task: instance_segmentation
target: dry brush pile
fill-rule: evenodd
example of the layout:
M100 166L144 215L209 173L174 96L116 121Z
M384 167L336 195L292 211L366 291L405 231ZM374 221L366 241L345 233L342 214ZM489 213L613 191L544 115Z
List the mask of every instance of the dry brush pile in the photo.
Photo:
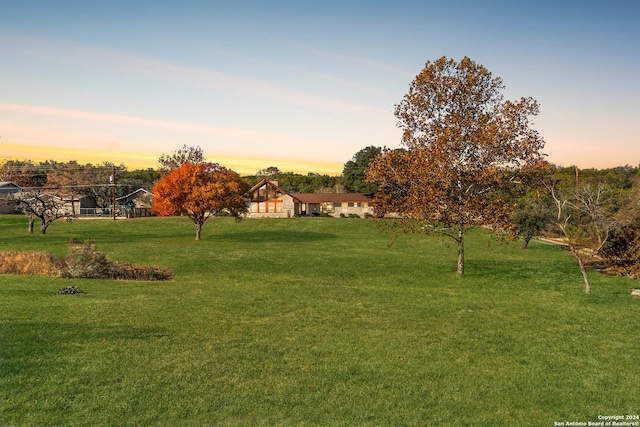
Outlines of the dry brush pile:
M156 267L140 266L109 260L105 254L96 249L92 240L83 242L73 239L68 244L68 252L66 258L60 258L46 252L28 251L20 251L0 252L0 274L13 274L36 275L61 278L103 278L125 280L140 280L144 281L161 280L169 280L172 276L171 269L164 267Z

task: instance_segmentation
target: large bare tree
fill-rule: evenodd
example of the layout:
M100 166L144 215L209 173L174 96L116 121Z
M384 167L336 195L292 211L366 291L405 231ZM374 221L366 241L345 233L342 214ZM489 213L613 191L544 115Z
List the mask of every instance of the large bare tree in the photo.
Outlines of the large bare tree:
M564 242L577 262L583 278L585 294L591 293L591 286L588 274L588 270L592 261L597 258L614 230L620 226L623 222L617 214L618 210L612 189L601 182L581 184L577 183L574 189L562 188L554 181L546 184L552 201L552 223L563 238Z
M67 200L42 188L32 188L17 193L13 196L18 208L25 213L29 220L29 224L28 229L29 233L33 233L35 217L41 220L40 234L44 235L51 224L55 221L61 218L69 219L73 217L70 207L70 200Z
M457 274L464 274L464 235L470 228L480 226L505 231L510 230L512 226L509 220L513 206L501 196L504 187L510 184L522 166L540 160L544 140L532 126L531 119L539 113L537 102L531 98L522 98L517 101L505 100L502 93L504 86L501 78L493 76L486 68L466 57L459 62L443 57L433 62L427 62L425 67L410 85L408 92L395 109L398 125L403 130L402 149L395 150L385 149L369 167L368 180L379 183L376 203L381 214L396 213L405 219L404 224L412 222L424 230L435 231L452 238L456 242L458 250Z

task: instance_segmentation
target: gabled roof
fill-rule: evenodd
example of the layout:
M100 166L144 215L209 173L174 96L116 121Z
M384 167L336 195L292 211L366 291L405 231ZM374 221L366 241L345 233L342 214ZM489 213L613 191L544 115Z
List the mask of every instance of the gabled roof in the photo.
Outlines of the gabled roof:
M20 186L12 182L8 181L0 181L0 193L12 193L17 192L21 190Z
M288 195L302 203L321 203L364 202L371 202L373 199L373 195L361 193L290 193L283 190L275 183L265 178L252 187L249 191L252 193L261 187L266 184L272 186L282 193Z
M154 194L144 188L140 188L124 196L122 196L116 199L117 200L123 200L128 199L133 196L138 194L141 193L144 195L154 196L152 195Z
M265 178L264 178L255 185L248 192L252 193L261 187L265 184L267 184L275 188L284 194L290 194L280 188L277 184Z

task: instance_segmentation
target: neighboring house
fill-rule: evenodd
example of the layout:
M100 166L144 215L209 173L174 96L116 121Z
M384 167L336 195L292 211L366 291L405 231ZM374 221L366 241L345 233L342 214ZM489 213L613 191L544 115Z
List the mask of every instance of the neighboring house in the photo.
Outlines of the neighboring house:
M78 199L72 196L66 197L60 197L56 195L44 193L41 189L33 188L29 189L25 189L12 182L0 182L0 213L21 213L22 210L16 201L25 198L30 198L35 191L46 199L44 200L50 200L55 204L61 206L64 211L71 215L77 214L80 203Z
M0 184L0 194L4 195L16 193L16 192L21 191L22 188L18 185L12 182L8 181L1 181Z
M354 215L362 217L374 214L373 209L373 196L369 194L357 193L289 193L281 189L276 182L263 179L250 190L251 198L249 209L247 216L253 218L286 218L290 217L326 214L336 217Z
M55 194L46 193L41 191L24 191L15 197L23 203L27 203L30 208L25 207L24 205L19 207L19 212L28 212L32 209L41 212L45 210L54 212L54 215L71 217L77 215L78 203L78 199L70 196L68 197L61 197Z
M20 186L12 182L6 181L0 181L0 214L16 213L16 204L13 200L13 195L21 191L22 189Z
M124 215L129 218L135 217L150 216L151 214L151 206L153 195L151 192L143 188L139 188L131 193L122 197L116 198L116 206L121 205Z
M144 188L140 188L131 193L121 197L116 198L115 209L116 216L124 216L128 218L147 216L151 216L151 201L153 194ZM113 213L110 199L108 207L101 207L96 204L95 197L84 196L79 199L79 214L82 216L102 216L111 217Z
M89 215L91 216L100 214L103 208L98 207L93 197L81 196L79 199L79 215Z

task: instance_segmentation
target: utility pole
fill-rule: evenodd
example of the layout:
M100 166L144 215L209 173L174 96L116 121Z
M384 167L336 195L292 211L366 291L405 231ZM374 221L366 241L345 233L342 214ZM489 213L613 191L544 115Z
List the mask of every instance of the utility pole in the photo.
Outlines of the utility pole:
M579 170L577 166L575 168L576 194L577 215L578 225L580 226L581 222L581 218L580 197L579 174Z
M112 171L112 175L110 176L110 180L112 188L112 212L113 220L116 221L115 200L115 166L113 166Z

